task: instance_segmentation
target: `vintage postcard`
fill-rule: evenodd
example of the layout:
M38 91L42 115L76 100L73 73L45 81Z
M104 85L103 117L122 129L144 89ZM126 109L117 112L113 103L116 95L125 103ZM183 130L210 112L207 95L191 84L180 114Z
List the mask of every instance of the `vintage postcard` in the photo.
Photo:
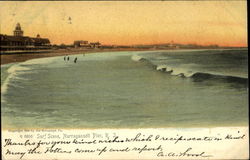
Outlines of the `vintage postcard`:
M190 1L0 1L1 98L1 107L2 133L1 142L2 158L6 160L13 160L22 159L26 160L79 159L249 159L248 108L248 57L247 26L247 1L195 1Z

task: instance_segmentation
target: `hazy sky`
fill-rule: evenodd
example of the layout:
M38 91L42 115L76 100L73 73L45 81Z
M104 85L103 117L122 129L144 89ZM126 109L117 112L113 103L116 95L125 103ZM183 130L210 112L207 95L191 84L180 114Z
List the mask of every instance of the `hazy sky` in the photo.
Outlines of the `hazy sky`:
M217 44L228 46L247 46L247 14L246 1L176 1L160 1L154 2L150 1L138 2L133 1L129 2L97 2L82 2L78 1L68 2L55 2L51 1L47 2L37 2L33 1L29 2L25 1L21 2L4 2L0 1L0 29L1 34L5 34L12 35L16 23L20 22L22 28L25 36L35 36L39 33L43 37L49 38L52 44L59 44L63 43L68 44L72 44L74 40L79 40L98 41L104 44L138 44L167 43L173 41L177 43Z

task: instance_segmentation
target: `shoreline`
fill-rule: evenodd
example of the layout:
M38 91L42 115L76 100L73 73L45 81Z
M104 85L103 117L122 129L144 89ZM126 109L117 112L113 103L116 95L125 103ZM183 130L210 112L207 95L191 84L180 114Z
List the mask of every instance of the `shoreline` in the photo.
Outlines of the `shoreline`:
M59 49L41 52L30 52L26 53L24 52L20 53L2 54L0 56L1 59L0 64L1 65L18 62L23 62L32 59L42 58L51 57L62 56L80 54L87 54L101 52L106 52L133 51L152 51L167 50L165 49L150 49L140 48L142 49L134 48L116 48L112 49ZM215 48L218 49L237 49L235 48ZM182 50L180 49L174 49L177 50Z
M4 54L0 55L1 59L1 61L0 65L1 65L18 62L23 62L32 59L42 58L49 57L63 56L67 55L84 54L82 53L87 54L101 52L106 52L131 51L150 51L150 49L58 49L60 50L49 51L51 52L38 53L40 52L34 53L20 53L8 54ZM151 49L154 50L156 49Z

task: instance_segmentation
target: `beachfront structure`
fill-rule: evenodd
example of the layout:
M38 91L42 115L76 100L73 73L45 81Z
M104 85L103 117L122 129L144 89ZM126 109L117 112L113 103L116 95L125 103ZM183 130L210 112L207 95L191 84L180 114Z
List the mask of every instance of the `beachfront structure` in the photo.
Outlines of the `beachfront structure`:
M74 41L74 46L75 48L80 47L85 47L89 48L90 47L90 43L89 45L88 41L80 40L76 40L78 41Z
M89 43L88 41L78 40L76 41L74 41L74 47L77 48L81 47L88 48L100 48L101 47L101 43L99 42L93 42Z
M21 27L20 23L17 23L17 24L14 31L13 32L13 36L11 35L6 35L0 34L0 48L1 52L4 51L14 51L35 50L51 49L50 40L46 38L41 38L39 34L35 37L33 37L23 36L23 31L21 28Z
M93 42L91 43L90 44L91 48L100 48L101 47L101 43L97 42Z

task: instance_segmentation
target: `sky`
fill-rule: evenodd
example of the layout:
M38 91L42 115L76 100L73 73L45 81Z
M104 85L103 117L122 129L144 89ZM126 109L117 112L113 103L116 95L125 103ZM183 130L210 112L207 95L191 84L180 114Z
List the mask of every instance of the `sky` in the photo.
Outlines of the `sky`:
M125 45L144 44L153 44L168 43L172 41L175 43L190 44L211 45L216 44L222 46L247 46L247 1L145 1L141 2L137 1L96 1L92 2L88 1L75 1L71 2L67 1L45 1L41 2L33 1L24 1L6 2L0 1L0 34L12 35L15 27L18 22L20 23L25 36L35 37L39 33L41 37L49 38L52 44L72 44L74 40L86 40L90 42L99 42L103 44Z

